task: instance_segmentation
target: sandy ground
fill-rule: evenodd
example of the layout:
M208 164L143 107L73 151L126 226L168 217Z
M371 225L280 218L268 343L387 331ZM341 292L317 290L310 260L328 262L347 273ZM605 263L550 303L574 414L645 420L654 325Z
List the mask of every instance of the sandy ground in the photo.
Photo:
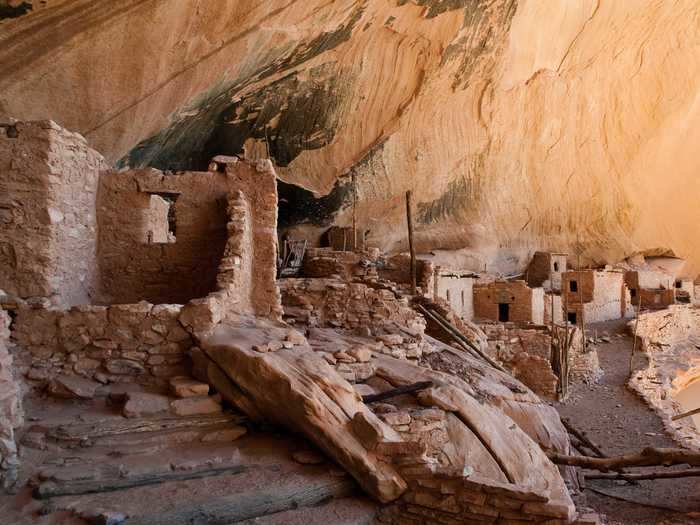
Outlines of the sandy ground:
M660 447L678 447L676 443L665 433L660 419L643 401L626 387L629 371L629 361L633 340L626 334L624 321L615 321L589 326L590 331L597 330L599 336L606 332L612 336L611 343L597 345L600 362L604 375L597 385L574 384L568 401L554 405L563 417L568 417L578 429L585 431L607 454L618 454L638 451L647 446ZM700 523L700 477L683 479L642 481L635 486L620 481L588 480L581 500L599 512L606 514L610 525L660 525ZM602 495L595 490L605 492L616 497Z

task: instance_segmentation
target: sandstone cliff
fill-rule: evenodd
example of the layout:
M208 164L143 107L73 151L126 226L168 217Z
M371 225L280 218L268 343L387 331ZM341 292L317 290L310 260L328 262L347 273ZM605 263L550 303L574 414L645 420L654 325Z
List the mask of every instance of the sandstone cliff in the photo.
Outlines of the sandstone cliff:
M418 237L420 250L466 248L464 261L475 267L517 267L533 248L582 251L584 260L611 261L638 250L669 249L700 267L700 247L697 243L700 189L696 146L700 141L700 4L694 0L554 0L546 2L535 0L221 0L213 3L199 0L61 0L14 2L0 1L0 116L28 119L50 118L85 135L111 162L174 169L200 166L213 153L236 153L246 141L256 141L276 159L282 179L314 193L294 192L300 198L289 222L348 223L352 175L357 182L360 221L374 243L391 250L405 249L402 194L412 188L418 197Z

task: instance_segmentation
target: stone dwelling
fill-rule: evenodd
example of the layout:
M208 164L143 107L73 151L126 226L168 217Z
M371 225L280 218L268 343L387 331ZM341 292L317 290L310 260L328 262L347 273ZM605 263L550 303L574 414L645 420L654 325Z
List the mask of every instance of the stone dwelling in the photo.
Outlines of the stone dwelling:
M626 287L623 271L607 269L601 270L594 270L590 269L565 272L562 277L562 303L567 316L567 320L572 324L593 323L622 318L633 315L630 300L630 293Z
M465 320L470 321L474 318L473 289L475 282L479 275L469 272L463 272L446 269L439 267L435 267L432 278L433 282L433 288L432 299L435 300L441 298L448 302L454 312Z
M568 254L537 251L534 254L526 273L526 278L529 286L533 288L538 287L542 287L549 291L553 291L557 292L561 291L561 278L563 273L567 271L567 260Z
M492 282L481 284L477 283L473 286L474 294L474 319L504 322L529 322L540 325L544 323L544 288L530 288L524 280L507 281L503 280L497 280Z
M661 309L675 303L675 294L676 283L672 275L661 270L651 269L635 269L625 271L625 284L629 290L632 303L636 308L640 303L642 308L651 309Z
M676 278L675 285L675 302L680 302L693 304L697 301L694 279L686 277Z

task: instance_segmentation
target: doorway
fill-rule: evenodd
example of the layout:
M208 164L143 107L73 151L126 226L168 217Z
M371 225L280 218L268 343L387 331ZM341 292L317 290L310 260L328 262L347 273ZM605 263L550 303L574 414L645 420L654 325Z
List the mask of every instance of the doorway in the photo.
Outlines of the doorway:
M507 303L499 303L498 308L498 318L499 322L508 322L509 320L509 310L510 305Z

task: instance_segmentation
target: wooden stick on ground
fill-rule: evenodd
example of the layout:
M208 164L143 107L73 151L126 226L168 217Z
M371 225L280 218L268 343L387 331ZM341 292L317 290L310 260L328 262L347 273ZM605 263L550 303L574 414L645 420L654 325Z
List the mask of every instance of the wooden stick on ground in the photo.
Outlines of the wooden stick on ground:
M432 387L434 383L431 381L424 381L398 387L381 393L362 396L363 403L369 403L381 401L406 394L414 393Z
M252 466L237 465L233 466L221 467L189 471L152 473L122 478L61 481L45 481L35 488L33 495L38 499L47 499L52 497L70 495L78 495L108 492L174 481L179 481L206 478L215 476L239 474L251 470Z
M588 436L586 432L581 431L574 427L569 418L561 418L562 423L568 432L577 438L598 457L601 458L607 457L606 453L603 453L599 446L592 441Z
M690 477L700 477L700 468L688 468L690 469L667 471L669 470L657 470L649 472L639 473L621 473L617 472L611 473L590 473L586 475L586 479L600 479L617 480L634 481L660 479L670 479Z
M686 464L693 466L700 466L700 452L695 452L682 449L660 448L645 448L639 453L613 457L601 458L582 456L572 456L551 452L547 453L550 460L556 464L580 467L605 472L612 470L620 470L627 467L666 466Z
M324 479L312 482L298 482L280 486L268 487L230 495L177 508L156 514L133 517L126 520L125 525L168 525L219 524L236 523L284 511L317 504L329 499L348 496L354 491L355 484L350 477Z

